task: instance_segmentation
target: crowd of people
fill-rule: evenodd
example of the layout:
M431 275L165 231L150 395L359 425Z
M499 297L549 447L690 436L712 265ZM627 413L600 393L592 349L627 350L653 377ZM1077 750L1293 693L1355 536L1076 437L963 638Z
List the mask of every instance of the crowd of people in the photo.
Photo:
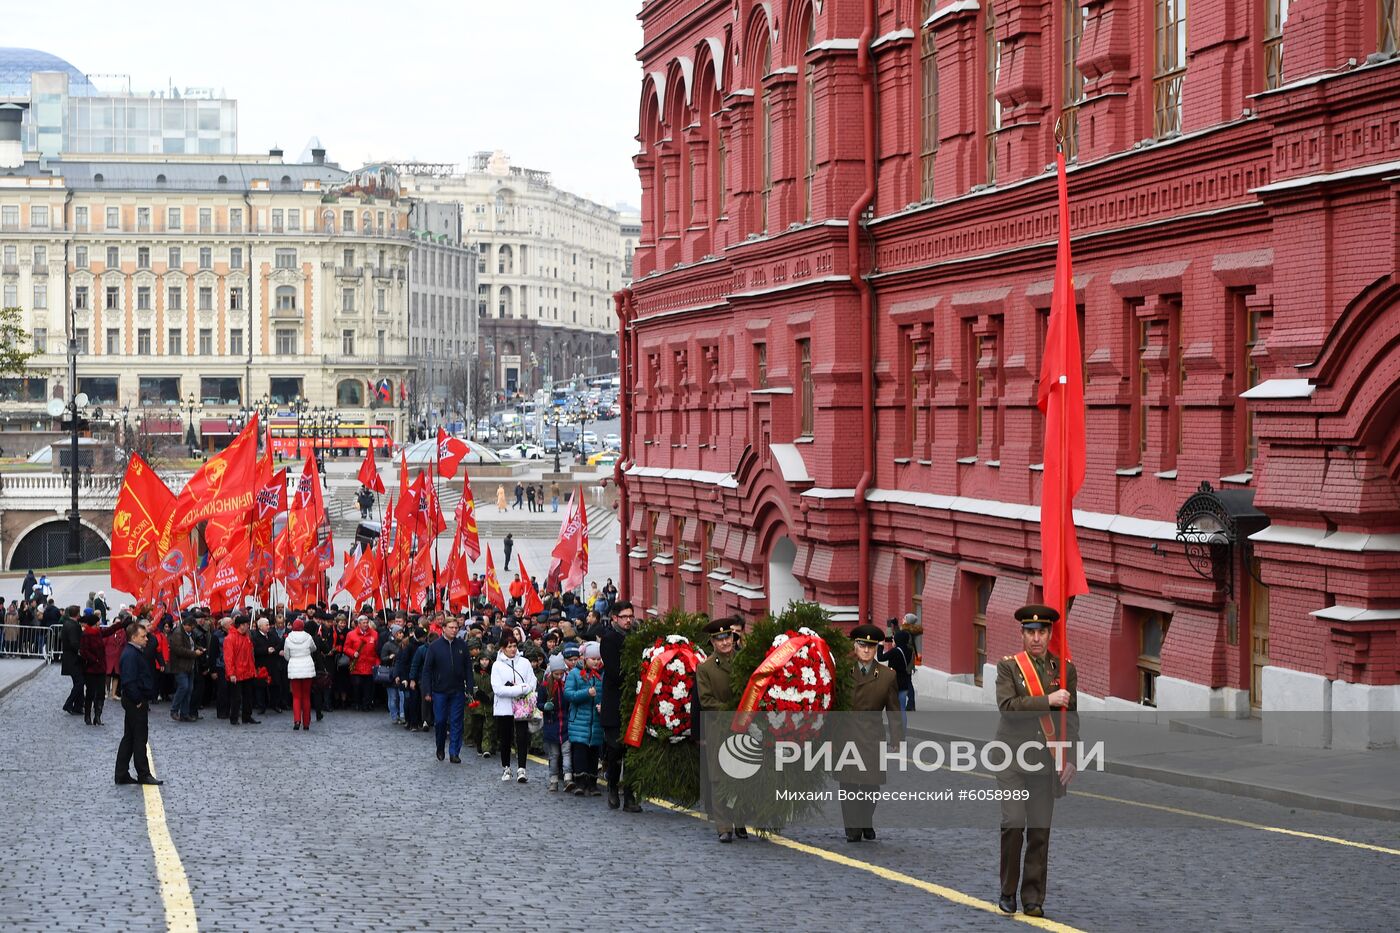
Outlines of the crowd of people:
M604 587L592 582L585 593L545 594L543 611L527 619L514 598L503 612L480 600L463 612L352 609L329 605L298 611L276 608L217 617L198 607L178 612L123 606L109 622L92 608L68 607L62 614L63 672L74 680L64 710L100 727L109 675L123 704L132 741L121 744L116 783L140 782L150 775L139 755L150 705L167 703L170 720L187 724L212 716L239 728L263 724L264 718L291 711L291 730L308 732L331 711L386 712L390 724L432 737L437 759L460 764L463 754L500 758L502 781L529 782L529 754L544 757L549 791L601 797L604 779L611 807L640 811L636 798L619 787L623 753L620 714L622 645L636 612L608 580ZM138 774L128 772L134 753Z

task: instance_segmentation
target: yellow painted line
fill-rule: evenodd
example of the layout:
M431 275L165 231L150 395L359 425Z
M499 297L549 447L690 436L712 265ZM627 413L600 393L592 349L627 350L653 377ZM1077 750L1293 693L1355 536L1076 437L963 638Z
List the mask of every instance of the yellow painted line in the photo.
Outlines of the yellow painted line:
M1022 913L1006 914L996 904L973 897L955 889L925 881L907 874L857 859L823 848L795 841L774 833L768 833L761 837L774 844L846 867L866 872L887 880L906 885L959 905L992 914L998 917L1025 923L1038 928L1059 933L1082 933L1078 928L1044 918L1029 917ZM658 798L647 798L650 803L661 808L708 822L708 816Z
M1400 856L1400 849L1356 841L1338 837L1297 830L1158 804L1084 791L1070 790L1068 795L1094 799L1221 823L1258 831L1283 835L1396 856ZM965 773L981 778L995 780L995 775L983 772L970 771Z
M1317 841L1390 855L1400 856L1400 849L1366 843L1330 836L1193 811L1179 808L1082 791L1070 791L1072 795L1140 807L1178 815L1182 815L1244 828Z
M173 933L198 933L197 920L188 878L169 831L159 786L145 785L143 789L148 833L152 848L165 913L167 929ZM147 756L155 775L153 753L148 742Z

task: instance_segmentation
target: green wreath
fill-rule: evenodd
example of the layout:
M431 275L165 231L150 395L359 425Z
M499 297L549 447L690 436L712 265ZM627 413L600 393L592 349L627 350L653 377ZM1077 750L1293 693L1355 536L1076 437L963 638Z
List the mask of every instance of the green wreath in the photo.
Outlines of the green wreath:
M777 792L818 791L826 786L829 777L825 772L788 769L779 772L773 765L773 747L763 748L763 762L757 773L743 780L737 780L724 773L720 775L716 792L734 812L737 823L775 832L822 808L819 802L797 799L790 792L785 799ZM805 627L815 632L825 640L831 652L834 669L833 699L831 711L848 711L852 702L853 682L850 640L823 609L813 603L792 603L776 618L770 614L761 620L745 635L743 644L736 654L731 673L735 709L754 672L767 655L774 639L779 635Z
M625 784L640 795L662 798L682 807L693 807L700 799L698 746L691 737L678 742L669 741L669 731L662 729L657 736L647 734L638 748L625 746ZM706 644L703 628L709 620L703 613L689 614L674 609L662 618L635 621L623 644L622 655L620 711L623 731L631 717L641 672L641 657L643 650L673 634L685 637L698 649L704 651ZM698 699L692 689L693 716L700 716Z

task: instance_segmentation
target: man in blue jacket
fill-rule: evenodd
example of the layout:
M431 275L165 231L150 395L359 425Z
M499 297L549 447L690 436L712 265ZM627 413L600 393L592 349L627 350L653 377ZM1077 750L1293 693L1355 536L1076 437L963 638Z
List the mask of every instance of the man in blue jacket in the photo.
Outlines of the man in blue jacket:
M452 763L460 763L466 695L473 689L474 683L470 655L465 643L457 639L459 621L449 617L443 625L443 635L421 650L426 652L422 671L421 688L425 699L432 703L435 726L437 759L441 761L444 757L444 747L450 727L450 759Z
M122 651L119 668L122 706L124 711L124 729L117 756L115 775L115 783L119 785L130 784L159 785L163 783L152 775L146 749L148 740L148 718L150 702L157 697L155 672L146 657L144 649L149 637L145 623L135 622L128 627L126 644ZM138 774L133 778L129 770L134 756Z

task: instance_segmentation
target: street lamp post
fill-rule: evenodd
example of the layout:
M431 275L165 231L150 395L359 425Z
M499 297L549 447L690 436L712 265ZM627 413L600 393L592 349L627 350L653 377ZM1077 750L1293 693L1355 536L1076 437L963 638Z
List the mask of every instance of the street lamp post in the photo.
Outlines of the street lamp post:
M555 449L554 452L554 474L561 473L560 449L559 417L557 410L553 413L552 419L554 430Z
M188 425L186 439L186 444L193 454L196 444L196 438L193 425L195 413L199 406L192 392L186 400L185 406L188 416Z

